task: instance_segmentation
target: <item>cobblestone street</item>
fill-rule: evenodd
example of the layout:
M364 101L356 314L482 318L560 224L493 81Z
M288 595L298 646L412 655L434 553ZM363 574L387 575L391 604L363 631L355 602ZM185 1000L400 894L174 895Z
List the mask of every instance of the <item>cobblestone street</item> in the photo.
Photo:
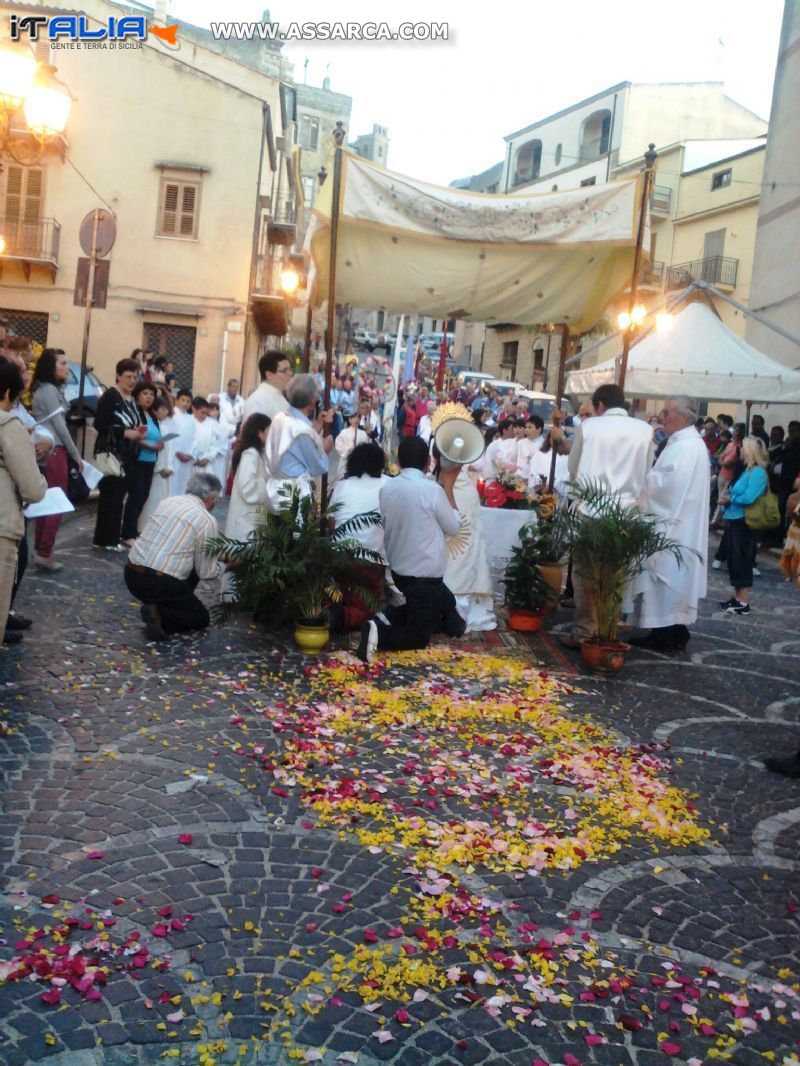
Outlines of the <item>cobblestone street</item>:
M18 608L36 620L24 643L0 652L0 1056L2 1064L259 1063L548 1064L797 1063L800 1026L800 784L765 772L762 756L792 753L800 742L800 643L796 587L784 583L774 558L761 559L750 618L729 618L713 608L730 594L723 572L711 572L710 595L685 655L633 651L619 679L606 681L581 673L579 657L534 637L547 672L535 671L529 646L506 639L483 646L444 644L365 669L338 650L330 659L304 659L291 646L242 622L164 645L149 645L122 579L124 557L91 551L88 513L65 523L58 538L62 573L26 575Z

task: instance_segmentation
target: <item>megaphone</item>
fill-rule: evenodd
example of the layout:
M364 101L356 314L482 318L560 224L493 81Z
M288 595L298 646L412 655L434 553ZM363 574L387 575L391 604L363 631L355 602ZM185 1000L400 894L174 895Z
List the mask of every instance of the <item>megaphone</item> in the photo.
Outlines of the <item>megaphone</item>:
M458 418L452 418L444 422L435 432L434 439L443 459L456 466L466 465L474 462L482 456L485 447L483 435L473 422Z

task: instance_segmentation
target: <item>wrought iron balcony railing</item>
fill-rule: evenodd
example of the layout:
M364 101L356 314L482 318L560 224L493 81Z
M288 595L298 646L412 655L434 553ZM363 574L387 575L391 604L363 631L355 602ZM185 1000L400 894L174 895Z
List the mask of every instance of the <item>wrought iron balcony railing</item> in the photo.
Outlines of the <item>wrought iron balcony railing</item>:
M57 267L60 239L60 224L55 218L43 218L32 221L27 221L18 217L0 215L0 235L5 241L2 258L16 259L29 263L41 263Z
M668 290L684 288L696 280L702 280L710 284L723 286L729 288L735 288L737 279L738 267L738 259L719 256L715 256L668 267L666 286Z

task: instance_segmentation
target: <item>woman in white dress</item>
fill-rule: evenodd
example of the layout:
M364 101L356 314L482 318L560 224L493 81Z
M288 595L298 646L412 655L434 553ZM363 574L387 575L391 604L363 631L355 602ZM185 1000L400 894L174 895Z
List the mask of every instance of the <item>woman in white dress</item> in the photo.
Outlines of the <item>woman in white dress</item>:
M154 467L150 491L139 518L138 527L140 532L159 505L172 494L171 484L174 476L174 447L177 438L164 442L164 446L157 456ZM163 438L177 432L175 426L169 401L162 395L158 395L152 405L149 412L158 422Z
M267 473L264 456L264 449L271 419L260 413L254 413L244 422L232 461L232 470L235 474L225 528L225 537L245 542L256 526L261 512L267 502Z

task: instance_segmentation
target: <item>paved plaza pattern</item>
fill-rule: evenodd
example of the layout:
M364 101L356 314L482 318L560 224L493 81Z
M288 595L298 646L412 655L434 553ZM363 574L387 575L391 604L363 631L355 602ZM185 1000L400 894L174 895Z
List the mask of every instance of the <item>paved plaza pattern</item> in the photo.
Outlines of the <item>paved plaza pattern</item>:
M750 618L730 618L712 608L730 594L721 573L710 573L710 594L687 651L675 657L634 650L619 679L605 680L583 674L577 654L558 652L551 637L443 643L362 666L339 645L321 658L303 658L291 643L240 621L201 635L149 646L121 576L125 558L91 551L88 514L61 528L63 573L26 576L19 608L37 621L23 644L0 653L0 1060L3 1064L256 1063L537 1064L798 1063L800 1025L800 784L767 773L759 760L766 754L790 754L800 742L800 647L796 586L784 584L774 560L763 560Z

